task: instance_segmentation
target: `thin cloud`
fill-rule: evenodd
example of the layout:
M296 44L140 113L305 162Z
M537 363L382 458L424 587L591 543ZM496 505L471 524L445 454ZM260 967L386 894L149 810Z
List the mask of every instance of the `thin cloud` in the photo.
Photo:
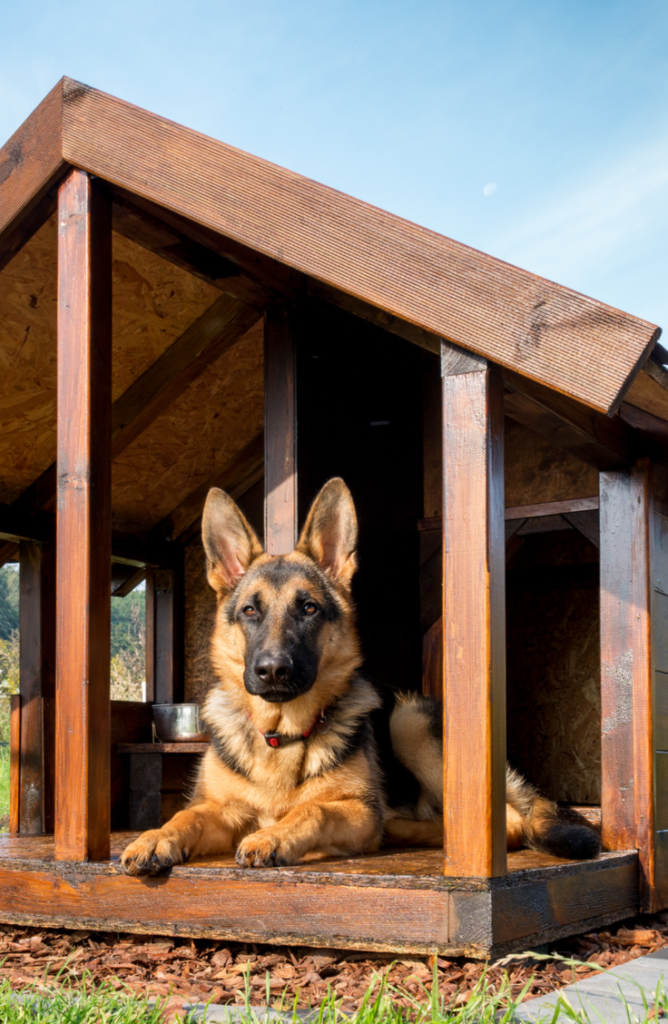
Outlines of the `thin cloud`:
M589 180L555 202L543 212L498 238L493 250L507 259L555 279L573 278L585 266L594 262L600 267L632 258L641 240L646 241L649 236L665 239L668 228L668 140L649 145L629 158L589 175ZM648 243L654 248L654 239Z

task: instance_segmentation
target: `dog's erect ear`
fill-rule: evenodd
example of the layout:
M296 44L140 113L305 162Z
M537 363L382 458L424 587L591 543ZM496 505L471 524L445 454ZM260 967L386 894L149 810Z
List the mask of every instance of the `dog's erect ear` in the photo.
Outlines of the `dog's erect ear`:
M349 586L357 566L355 554L357 539L357 519L351 493L342 479L334 477L324 485L311 507L296 550L311 557L317 564L337 581Z
M245 573L253 560L262 554L262 548L255 533L233 500L223 491L218 488L210 488L203 512L202 529L203 543L207 558L207 577L210 585L219 594L223 594L231 590Z

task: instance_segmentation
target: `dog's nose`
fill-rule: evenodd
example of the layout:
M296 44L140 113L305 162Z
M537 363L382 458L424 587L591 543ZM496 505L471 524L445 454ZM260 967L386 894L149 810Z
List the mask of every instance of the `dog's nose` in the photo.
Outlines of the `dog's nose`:
M287 683L292 678L293 668L292 660L288 656L283 654L279 655L267 654L260 656L255 667L255 673L262 682L268 684Z

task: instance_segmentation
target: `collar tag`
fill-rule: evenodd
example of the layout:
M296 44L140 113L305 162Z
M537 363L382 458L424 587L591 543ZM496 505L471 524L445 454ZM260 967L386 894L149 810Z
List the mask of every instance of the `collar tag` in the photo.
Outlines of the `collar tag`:
M281 744L281 737L279 733L273 732L267 732L263 733L266 744L272 747L277 749Z

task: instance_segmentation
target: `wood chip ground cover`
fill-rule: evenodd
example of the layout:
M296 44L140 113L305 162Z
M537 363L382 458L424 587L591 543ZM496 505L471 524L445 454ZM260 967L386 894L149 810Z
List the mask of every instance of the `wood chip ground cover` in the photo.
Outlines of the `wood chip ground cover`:
M244 1005L249 989L251 1004L306 1008L320 1005L330 989L345 1011L356 1011L372 983L381 976L394 991L393 1001L409 1010L417 1002L428 1002L435 966L440 993L452 1006L464 1006L485 972L489 988L498 991L507 975L514 999L530 981L525 999L547 993L606 968L616 966L668 945L668 914L649 916L559 942L551 951L583 962L574 968L557 961L518 957L491 965L463 958L433 957L399 958L387 955L253 945L81 931L61 931L0 925L0 978L6 978L14 990L30 986L70 985L84 979L97 985L107 983L115 989L153 997L175 996L191 1002Z

